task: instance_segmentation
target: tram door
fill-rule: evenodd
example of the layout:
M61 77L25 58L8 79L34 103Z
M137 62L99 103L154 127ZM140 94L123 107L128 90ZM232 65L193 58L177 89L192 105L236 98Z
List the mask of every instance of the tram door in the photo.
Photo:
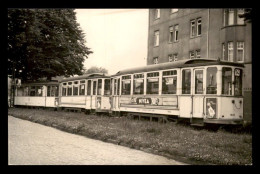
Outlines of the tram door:
M192 110L192 117L199 118L203 118L203 106L204 102L203 102L205 94L205 73L203 69L194 69L193 84L193 94L194 94L192 98L193 102L192 100L193 105Z
M92 81L92 86L93 90L92 90L91 105L91 109L96 109L96 105L97 91L97 81L98 83L97 79L96 79Z

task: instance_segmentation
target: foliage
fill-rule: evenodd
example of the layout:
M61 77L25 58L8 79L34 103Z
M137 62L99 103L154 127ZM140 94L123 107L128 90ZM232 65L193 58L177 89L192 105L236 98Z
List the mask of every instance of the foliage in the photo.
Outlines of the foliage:
M25 80L36 80L43 77L49 78L63 75L68 76L82 73L83 65L84 61L92 51L84 45L85 41L85 36L79 25L76 21L76 14L73 9L8 9L8 26L7 45L8 67L8 74L12 75L15 71L15 77Z
M107 74L108 72L108 70L104 68L95 66L92 67L84 71L84 74L97 73L102 73Z
M82 135L88 137L110 142L129 147L139 149L160 155L166 156L170 158L190 164L200 164L235 165L252 165L252 135L243 133L239 134L231 133L221 130L217 132L209 131L205 129L199 130L183 125L170 123L165 124L161 124L154 122L131 120L125 117L115 117L87 115L80 113L57 112L44 110L13 108L9 108L8 115L50 126L52 126L61 130Z
M244 18L244 21L246 21L250 23L252 22L252 9L247 8L244 10L244 14L238 16L241 18Z

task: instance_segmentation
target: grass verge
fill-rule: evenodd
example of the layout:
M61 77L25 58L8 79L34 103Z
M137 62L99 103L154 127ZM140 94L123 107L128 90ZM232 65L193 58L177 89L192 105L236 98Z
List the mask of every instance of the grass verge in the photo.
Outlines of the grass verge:
M213 132L205 130L197 130L191 127L172 123L163 124L155 122L141 121L127 119L126 117L112 117L104 116L86 115L83 113L76 113L60 111L54 111L33 109L15 108L9 108L8 115L53 127L68 132L85 136L91 138L129 147L160 155L186 163L190 164L211 165L252 165L252 135L243 133L237 134L221 131Z

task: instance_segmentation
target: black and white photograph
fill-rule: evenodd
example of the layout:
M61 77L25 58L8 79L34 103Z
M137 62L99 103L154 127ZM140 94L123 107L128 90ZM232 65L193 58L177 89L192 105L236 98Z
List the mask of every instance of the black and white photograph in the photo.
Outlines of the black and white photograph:
M253 166L252 126L252 8L247 8L7 8L7 62L8 98L3 102L8 108L8 165L56 165L119 166L126 165L151 166L230 165Z

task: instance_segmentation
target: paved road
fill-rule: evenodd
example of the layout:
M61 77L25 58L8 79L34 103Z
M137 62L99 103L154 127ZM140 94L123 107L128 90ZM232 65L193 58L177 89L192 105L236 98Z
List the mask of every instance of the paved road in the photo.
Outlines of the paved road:
M9 165L180 165L184 164L164 157L147 153L144 152L113 144L91 139L81 136L68 133L49 127L12 117L13 116L8 116L8 151Z

